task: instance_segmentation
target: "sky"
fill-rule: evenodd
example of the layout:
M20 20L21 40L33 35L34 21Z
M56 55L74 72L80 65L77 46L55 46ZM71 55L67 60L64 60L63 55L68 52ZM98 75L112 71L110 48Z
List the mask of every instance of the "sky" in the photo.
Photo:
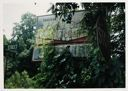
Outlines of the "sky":
M31 1L29 0L26 2L27 1L23 2L17 2L16 0L12 0L15 2L8 2L6 1L8 0L4 0L7 2L4 2L3 5L3 35L4 33L9 40L11 38L12 30L13 32L12 28L14 27L14 23L17 22L19 22L21 18L21 15L26 14L24 13L28 12L32 13L38 16L39 15L44 15L49 14L47 11L51 5L50 3L53 3L49 1L50 0L44 2L43 0L42 1L38 0L31 0ZM35 4L36 2L36 6Z
M55 3L55 0L3 0L3 28L2 26L3 30L3 35L4 33L9 40L11 38L12 30L13 32L12 28L14 27L14 23L17 22L19 22L21 18L21 15L26 14L24 13L28 12L32 13L38 16L39 15L45 15L50 14L46 11L50 8L51 4L51 3ZM72 0L69 1L76 2L75 0L72 1ZM56 0L57 3L58 0ZM36 2L36 6L35 4ZM78 1L77 2L78 4Z

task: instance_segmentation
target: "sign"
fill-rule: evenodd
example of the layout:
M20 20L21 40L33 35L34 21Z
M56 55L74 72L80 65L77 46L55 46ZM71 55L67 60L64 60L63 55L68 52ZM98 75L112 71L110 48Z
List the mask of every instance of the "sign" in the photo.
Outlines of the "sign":
M8 50L16 50L17 49L17 45L8 45Z

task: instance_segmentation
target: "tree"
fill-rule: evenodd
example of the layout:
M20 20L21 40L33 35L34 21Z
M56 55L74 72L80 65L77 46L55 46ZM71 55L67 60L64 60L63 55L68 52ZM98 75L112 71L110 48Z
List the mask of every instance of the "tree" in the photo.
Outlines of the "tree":
M7 67L11 67L7 71L10 72L9 76L7 76L7 80L5 81L6 87L11 88L22 87L27 88L31 87L44 88L81 88L79 87L86 88L100 88L111 87L109 88L116 87L125 87L125 7L124 3L82 3L83 8L83 12L85 12L84 16L80 23L80 27L82 28L77 31L83 32L87 32L88 38L91 43L88 47L89 53L88 58L84 59L75 59L72 55L68 50L69 46L61 52L56 52L55 47L49 45L45 45L50 41L43 40L43 46L40 47L44 50L42 54L44 58L42 60L41 64L33 64L31 61L34 42L34 35L41 36L42 39L47 37L52 39L52 34L55 28L49 27L45 30L50 30L47 36L43 36L45 35L44 29L39 29L36 34L34 30L35 23L35 19L33 15L29 13L23 15L20 23L16 23L14 28L13 37L7 45L14 44L18 45L18 49L16 54L14 54L14 57L6 55L4 55L10 59L7 60L9 64L13 65ZM74 13L79 7L77 3L57 3L51 7L52 10L56 17L60 16L62 21L67 23L71 23L71 20ZM3 39L6 41L6 38ZM39 70L36 68L39 67Z
M6 82L5 87L8 88L31 88L35 87L36 84L35 84L34 80L31 79L26 71L23 71L20 75L20 73L16 71L10 78L6 80Z
M9 40L9 42L8 46L11 45L15 45L18 47L15 49L16 53L15 52L13 56L11 50L9 50L8 55L5 57L8 57L7 61L7 65L13 65L8 67L11 67L9 71L8 70L9 76L8 74L9 78L15 71L21 72L25 70L27 71L30 76L31 77L35 75L36 72L37 74L37 68L39 65L40 64L36 64L32 63L32 57L34 42L35 27L36 21L36 16L30 13L25 13L27 14L22 15L21 20L19 23L15 23L15 25L13 29L13 35L12 33L13 38ZM5 53L7 53L6 51ZM10 55L12 56L9 56Z
M88 65L88 70L92 73L88 76L91 76L89 80L85 81L85 87L124 87L125 85L124 86L125 80L124 82L125 77L124 72L125 71L124 67L125 65L124 64L120 64L120 62L125 61L125 49L124 51L125 45L124 39L125 41L125 23L125 10L124 12L125 7L124 3L82 3L82 6L84 9L85 14L84 17L81 22L81 28L87 32L90 42L91 40L92 45L90 48L90 53L88 61L89 67ZM54 11L53 13L61 17L62 21L69 23L70 23L75 10L79 9L78 8L77 3L74 3L75 5L74 9L71 7L73 7L73 3L57 3L56 4L52 6L52 11ZM116 40L120 40L122 44L118 45ZM123 31L119 33L117 33L115 32L118 31ZM121 74L117 76L118 73L116 73L118 72ZM86 78L87 76L88 75L83 76ZM124 55L121 55L121 51L122 53ZM114 68L114 66L116 67L118 68ZM84 71L85 73L87 72L85 71ZM114 76L115 74L116 76L116 77ZM115 51L116 49L116 53ZM120 58L121 56L121 60Z

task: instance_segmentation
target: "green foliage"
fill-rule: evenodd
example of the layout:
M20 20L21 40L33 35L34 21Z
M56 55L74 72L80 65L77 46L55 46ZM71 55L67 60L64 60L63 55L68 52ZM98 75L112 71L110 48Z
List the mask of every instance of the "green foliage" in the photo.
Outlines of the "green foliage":
M81 22L81 26L82 30L86 30L86 32L90 41L91 41L91 45L89 49L90 51L87 64L89 65L85 65L82 70L81 77L83 82L82 86L85 87L125 87L125 10L124 12L125 7L124 3L82 3L82 5L86 13L85 13L84 17ZM97 43L97 38L95 28L96 21L98 17L99 14L101 14L101 11L98 10L107 10L104 12L102 12L102 15L107 17L105 17L107 24L106 29L111 36L111 50L112 52L111 56L111 60L112 61L108 62L105 61ZM66 14L61 13L63 17ZM60 8L62 6L64 6L60 4ZM60 12L64 11L62 10L58 11ZM56 13L58 13L57 11ZM68 13L70 13L69 11Z
M79 69L76 70L74 60L73 62L73 58L69 51L65 49L62 53L56 53L55 48L51 46L52 47L47 47L44 53L46 53L44 57L45 57L41 64L40 71L41 69L41 74L36 75L34 79L36 79L38 85L40 86L38 87L45 88L65 88L78 87L79 84L78 79L79 75L78 73ZM36 78L41 78L39 79Z
M48 26L44 29L45 28L41 28L37 30L35 35L36 39L35 43L36 42L35 44L37 45L41 44L43 46L47 45L49 43L53 40L54 31L55 31L54 27L50 26Z
M35 84L35 83L36 82L31 79L26 71L24 71L21 73L20 73L16 71L10 78L5 81L5 88L34 88Z
M30 13L25 13L27 14L22 15L21 20L19 23L15 23L15 26L13 28L13 35L12 33L13 38L9 40L9 43L5 46L4 44L4 47L12 45L16 45L17 47L17 48L13 50L10 50L7 48L6 47L7 51L4 51L5 55L4 54L5 58L5 80L7 80L10 76L14 74L15 71L21 72L25 70L28 72L29 76L34 76L37 72L37 68L39 65L39 63L35 64L31 62L32 58L33 49L34 41L35 28L34 28L36 23L36 19L35 15L34 15ZM5 42L6 44L6 40L4 37Z
M33 50L34 40L35 29L34 28L36 23L36 19L35 15L34 15L30 13L25 13L27 14L22 15L21 20L19 23L15 23L15 27L12 29L14 29L13 34L14 38L11 40L15 40L16 42L15 44L18 46L17 55L15 59L15 60L19 62L17 65L21 65L17 67L17 70L21 72L24 70L28 71L28 73L32 73L31 70L32 69L36 69L36 65L31 63L32 54ZM35 74L30 74L33 75Z
M53 3L52 7L47 11L50 11L51 10L53 14L55 14L56 17L60 16L61 19L62 17L62 21L67 23L71 23L72 17L74 14L76 9L77 11L78 6L79 7L77 3L72 3L68 2L70 3L57 3L54 5Z
M9 42L5 35L3 35L3 37L4 45L8 45Z
M82 5L84 8L86 13L84 17L80 23L83 30L85 30L91 43L88 48L89 53L88 57L84 59L85 60L81 59L74 58L67 48L65 49L60 53L56 52L55 48L54 47L50 45L46 45L46 41L42 41L45 45L41 46L43 50L43 54L41 54L45 57L43 58L41 64L34 64L31 63L32 53L34 41L34 34L35 34L33 29L35 21L34 16L30 14L27 14L22 17L22 21L20 23L16 23L16 25L14 28L13 41L14 43L15 41L19 48L14 58L7 58L10 57L6 55L7 59L7 72L6 77L8 77L5 81L5 87L8 88L110 88L125 87L125 13L124 8L125 10L125 5L122 3L83 3ZM111 52L112 50L111 57L111 61L107 62L105 60L97 43L96 33L95 29L95 25L97 18L97 16L100 12L97 10L102 7L106 8L107 12L102 15L106 14L106 18L107 24L106 23L107 30L110 35L111 39ZM72 6L72 3L63 4L60 3L55 5L60 6L60 8L53 8L54 13L58 16L61 16L64 21L69 21L67 17L72 13L72 8L74 11L77 7L78 8L76 3L76 7ZM38 33L38 35L40 35L44 30L40 29ZM48 37L52 38L52 33L48 33ZM42 33L41 37L46 39L47 35L46 36L46 37ZM65 9L61 9L61 7L65 7ZM49 28L49 30L53 30L55 29ZM59 13L55 12L58 11L57 9L59 9ZM37 67L39 66L40 65L40 66L37 71ZM78 31L82 32L81 29ZM6 37L4 40L6 41ZM18 70L18 72L14 71Z

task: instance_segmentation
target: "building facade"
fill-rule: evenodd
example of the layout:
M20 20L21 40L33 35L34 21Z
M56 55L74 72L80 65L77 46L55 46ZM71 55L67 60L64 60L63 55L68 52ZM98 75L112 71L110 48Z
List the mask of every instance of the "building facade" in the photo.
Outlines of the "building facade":
M70 46L70 51L74 57L87 57L88 55L88 48L87 48L89 45L87 38L86 30L84 30L80 27L81 23L82 18L83 19L85 12L83 11L76 11L72 18L71 23L67 23L62 21L60 17L54 17L56 16L52 14L50 15L37 16L37 29L35 37L36 40L35 41L36 46L35 46L33 54L33 59L33 60L37 61L34 58L37 58L38 61L39 53L39 49L44 43L44 39L46 43L46 40L48 41L47 43L51 43L57 50L57 51L61 52L66 46ZM34 56L35 55L37 56Z

